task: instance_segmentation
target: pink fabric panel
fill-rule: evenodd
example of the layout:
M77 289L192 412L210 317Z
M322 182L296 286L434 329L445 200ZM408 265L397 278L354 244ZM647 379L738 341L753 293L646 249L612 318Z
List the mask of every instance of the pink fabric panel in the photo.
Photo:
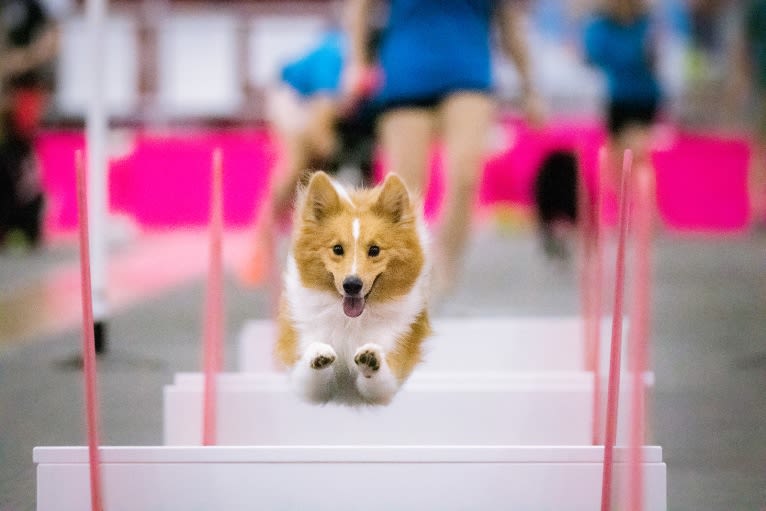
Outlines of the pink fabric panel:
M264 128L220 131L202 129L156 133L137 131L126 155L111 161L110 186L110 210L131 215L139 225L149 228L206 225L210 190L208 163L214 147L221 147L224 155L224 218L227 226L244 226L250 223L260 202L277 152L274 142ZM747 221L746 177L749 151L745 138L726 139L680 132L668 140L666 146L655 151L652 158L656 169L659 210L667 226L680 230L707 231L730 231L745 228ZM568 149L580 152L587 187L593 196L598 150L606 137L597 119L558 119L542 130L533 130L517 119L509 119L503 126L509 146L488 158L480 186L478 201L483 206L502 204L531 207L535 172L547 153L556 149ZM52 131L41 134L38 145L48 203L46 226L48 232L71 231L76 227L75 179L72 164L74 150L84 146L83 135L79 132ZM432 219L438 216L447 184L438 152L435 148L428 193L425 199L427 216ZM612 224L616 219L616 202L608 199L604 219ZM383 162L378 161L378 176L382 175Z

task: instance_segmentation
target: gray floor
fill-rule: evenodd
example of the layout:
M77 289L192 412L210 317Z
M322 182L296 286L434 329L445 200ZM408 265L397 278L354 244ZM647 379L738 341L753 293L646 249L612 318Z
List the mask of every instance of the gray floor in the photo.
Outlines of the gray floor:
M766 236L741 236L728 238L682 237L661 235L655 248L655 278L653 312L653 365L656 375L650 418L653 441L663 446L668 469L669 511L742 511L766 509ZM158 444L161 440L161 390L176 371L198 369L200 360L200 313L202 306L202 282L196 281L116 315L110 323L112 352L99 363L103 444ZM33 446L83 444L84 436L81 374L65 365L80 344L78 333L73 331L27 343L0 352L0 511L24 511L34 509L35 482L31 454ZM465 275L454 297L439 306L441 315L552 315L578 313L577 280L572 264L549 264L541 256L531 233L504 233L488 229L478 233L470 252ZM229 280L227 287L228 366L233 368L234 341L239 328L247 318L267 316L267 300L262 292L244 291ZM72 249L34 256L31 260L0 255L0 285L5 293L51 262L74 256Z

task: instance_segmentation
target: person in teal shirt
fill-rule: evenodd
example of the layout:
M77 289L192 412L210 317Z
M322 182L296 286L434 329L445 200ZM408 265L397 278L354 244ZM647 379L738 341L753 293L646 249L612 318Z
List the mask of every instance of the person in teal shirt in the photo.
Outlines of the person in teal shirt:
M265 203L259 212L254 231L254 242L247 261L239 274L244 284L256 287L266 283L269 268L273 266L274 243L277 235L277 223L287 217L292 208L295 190L300 180L307 178L309 170L321 169L330 172L337 172L342 166L360 170L362 183L372 185L376 106L373 90L359 92L352 105L341 96L341 75L347 51L346 34L340 30L329 30L318 43L303 55L284 65L280 72L280 85L273 93L271 123L279 144L279 156L270 177Z
M585 25L584 34L585 61L603 71L606 79L607 98L605 102L608 152L608 167L606 183L614 191L618 190L621 176L621 163L625 149L633 150L635 167L647 168L650 164L649 151L651 128L657 117L661 105L662 93L656 69L656 46L654 21L645 2L641 0L610 0L601 10L597 11Z

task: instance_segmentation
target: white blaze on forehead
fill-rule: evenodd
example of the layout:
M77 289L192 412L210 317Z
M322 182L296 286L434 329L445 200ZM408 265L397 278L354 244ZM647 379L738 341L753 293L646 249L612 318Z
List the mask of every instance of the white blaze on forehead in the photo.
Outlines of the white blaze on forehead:
M352 275L356 274L357 266L357 247L359 239L360 233L360 218L354 218L352 222L352 226L353 246L354 246L353 253L353 259L351 273Z
M347 202L353 207L355 206L348 192L345 187L338 183L334 180L332 180L333 186L340 197Z
M360 222L359 218L354 218L354 219L352 223L352 234L355 242L358 241L360 233Z

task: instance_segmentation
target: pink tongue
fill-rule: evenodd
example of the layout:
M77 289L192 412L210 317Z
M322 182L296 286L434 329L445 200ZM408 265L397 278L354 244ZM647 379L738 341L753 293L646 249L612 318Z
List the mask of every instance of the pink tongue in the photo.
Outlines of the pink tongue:
M358 296L344 296L343 301L343 309L345 314L349 317L358 317L362 313L364 309L365 303L364 297Z

